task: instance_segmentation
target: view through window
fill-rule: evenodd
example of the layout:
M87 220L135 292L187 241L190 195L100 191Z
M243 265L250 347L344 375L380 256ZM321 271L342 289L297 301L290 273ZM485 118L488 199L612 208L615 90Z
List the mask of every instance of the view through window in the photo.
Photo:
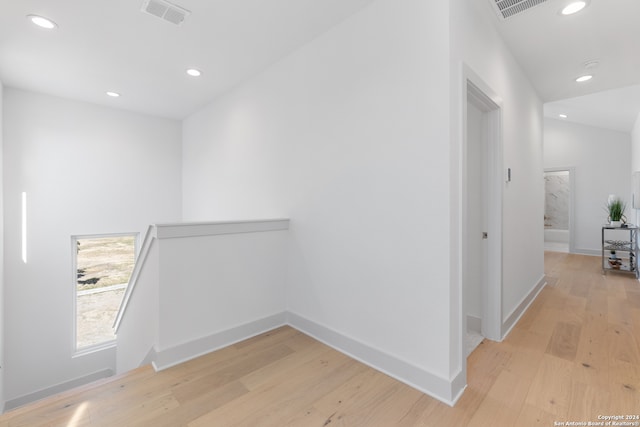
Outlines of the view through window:
M132 234L124 235L110 235L83 237L79 236L72 239L75 247L76 285L76 349L83 349L111 342L116 338L112 327L123 296L131 275L135 260L135 249L136 235Z

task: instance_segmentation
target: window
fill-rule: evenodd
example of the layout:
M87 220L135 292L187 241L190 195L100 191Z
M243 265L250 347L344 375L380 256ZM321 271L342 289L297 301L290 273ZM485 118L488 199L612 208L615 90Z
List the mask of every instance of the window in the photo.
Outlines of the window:
M75 262L74 269L76 274L74 287L75 301L75 342L77 351L89 350L114 344L115 336L112 326L134 266L137 234L119 234L117 235L85 236L72 236L72 242Z

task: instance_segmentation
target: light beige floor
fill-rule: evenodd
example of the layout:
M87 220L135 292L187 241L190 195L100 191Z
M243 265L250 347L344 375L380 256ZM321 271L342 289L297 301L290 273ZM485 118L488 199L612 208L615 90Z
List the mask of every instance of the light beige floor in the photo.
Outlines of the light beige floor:
M13 426L226 426L382 427L395 426L554 426L556 422L596 422L599 416L622 415L634 416L640 412L640 287L631 276L601 274L599 258L550 252L545 255L548 284L503 344L485 340L468 358L468 388L456 406L452 408L359 363L288 327L279 329L157 374L147 368L33 404L0 417L0 427Z

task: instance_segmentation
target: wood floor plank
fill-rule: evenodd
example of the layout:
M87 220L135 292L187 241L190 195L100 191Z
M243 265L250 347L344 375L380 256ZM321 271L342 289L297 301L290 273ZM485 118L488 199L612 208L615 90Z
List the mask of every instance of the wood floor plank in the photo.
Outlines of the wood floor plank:
M640 407L640 366L615 359L610 360L610 369L609 373L610 385L609 390L611 406L611 410L621 413L636 413Z
M614 274L602 275L597 257L547 252L545 256L545 273L549 275L548 284L502 343L485 340L467 359L467 388L455 406L451 407L360 363L289 327L279 328L158 373L147 367L51 397L0 416L0 427L110 427L114 426L165 427L233 426L260 427L348 427L515 426L553 426L555 422L571 420L589 421L601 414L635 414L640 409L640 285L633 277Z
M544 346L542 349L537 351L517 348L514 348L508 363L505 367L505 370L518 376L523 381L530 385L537 373L544 354Z
M240 425L249 427L259 425L265 427L279 427L285 422L296 417L301 408L309 407L320 398L346 382L349 382L354 376L368 369L365 366L353 360L349 360L344 363L327 372L321 377L319 381L314 381L313 378L306 379L304 384L296 386L296 393L291 393L272 402L268 405L263 406L260 410L252 412L251 415L243 419ZM273 390L268 390L271 395Z
M310 362L315 358L319 352L326 351L326 346L319 342L304 336L292 338L294 344L302 339L306 341L306 345L297 351L282 358L268 365L258 367L258 369L244 375L240 379L241 383L250 390L254 390L279 380L282 376L283 371L288 371ZM287 342L287 347L291 347L293 342Z
M627 283L630 277L622 274L612 273L614 274L607 274L605 277L606 284L608 285L607 290L610 298L626 299L625 283Z
M607 331L607 338L608 336L607 346L609 353L609 359L629 363L633 365L640 365L640 356L636 339L630 326L617 324L609 324L609 327Z
M611 410L611 401L610 394L606 388L593 387L579 382L574 382L572 387L570 403L567 418L572 420L597 421L599 415L606 414Z
M91 412L92 418L101 419L109 419L115 425L124 425L128 423L141 425L149 424L150 420L176 409L180 407L180 404L171 393L169 389L163 393L154 395L144 399L137 400L135 404L121 405L109 408L101 407L99 410ZM136 420L132 423L131 420Z
M589 314L581 329L581 334L572 375L575 381L605 390L609 382L609 368L607 326L604 318L599 315Z
M181 402L185 402L211 390L240 379L241 377L258 369L263 366L276 362L284 357L293 353L291 349L285 345L281 344L280 345L240 358L235 362L221 369L203 375L186 383L173 387L173 395Z
M541 311L535 322L531 326L529 330L544 338L545 342L545 348L552 335L557 322L558 322L562 315L562 309L545 307Z
M518 418L514 426L543 427L555 426L559 419L557 415L549 413L535 406L531 405L525 403Z
M581 331L581 326L578 324L562 322L557 322L547 347L546 353L574 362L578 347Z
M351 386L337 393L343 397L336 401L334 396L324 399L313 406L325 414L326 419L322 425L364 427L382 427L390 425L396 425L412 408L414 403L420 399L421 395L418 391L407 389L391 378L381 373L377 373L369 378L360 376L355 380ZM357 396L357 398L349 398L348 395Z
M572 363L568 361L545 353L537 373L529 389L526 402L546 412L554 414L562 418L566 417L569 409L572 384L572 380L570 375L573 367Z
M284 372L276 384L271 383L253 390L250 394L241 397L220 408L213 411L189 424L189 427L210 426L214 423L223 423L218 425L232 426L237 425L247 425L243 422L258 411L287 399L299 392L300 388L309 383L317 381L348 363L355 363L352 359L329 348L325 348L324 351L320 352L310 361L296 368Z
M608 312L608 292L604 289L598 289L592 288L588 297L587 302L585 309L587 313L600 315L602 316L606 316Z
M614 297L607 297L608 317L609 323L616 324L621 324L619 325L629 324L630 318L630 307L626 298Z
M579 297L572 295L568 295L565 300L565 304L561 314L560 320L564 322L580 324L584 321L584 317L586 313L587 298Z
M291 340L303 334L290 328L278 328L278 329L258 335L245 341L238 343L187 362L173 367L163 372L163 374L175 377L176 382L188 382L206 375L215 371L225 369L229 366L238 363L239 359L246 359L257 353L263 352L275 347L282 349L282 344L283 340L290 344Z
M631 321L631 328L633 336L636 338L636 342L638 351L640 352L640 308L636 309L635 308L630 311Z
M482 403L469 422L469 427L483 427L491 425L515 425L518 418L528 392L529 384L516 375L506 370L501 372Z
M226 404L250 392L246 387L238 381L234 381L195 397L185 402L180 403L178 407L171 410L149 415L146 415L144 419L137 419L134 425L143 426L166 427L173 427L185 425Z
M591 285L589 282L591 279L591 275L586 271L582 271L580 272L576 272L572 278L571 283L571 287L569 293L570 295L583 298L587 298Z
M398 420L397 427L425 427L433 424L429 422L431 415L435 408L443 404L425 395L422 395L402 417Z
M632 308L639 309L640 309L640 289L634 287L632 291L630 286L626 287L625 288L627 301L628 301Z

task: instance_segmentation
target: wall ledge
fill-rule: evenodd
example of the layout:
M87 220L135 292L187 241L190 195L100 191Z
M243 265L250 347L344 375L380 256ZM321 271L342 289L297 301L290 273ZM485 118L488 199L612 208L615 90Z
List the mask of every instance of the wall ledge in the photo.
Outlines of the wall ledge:
M150 225L145 235L141 249L135 264L131 277L115 319L113 327L117 334L131 297L136 287L138 278L143 268L153 243L157 240L177 238L184 238L263 232L289 230L290 219L272 219L202 222L193 222L158 224Z
M158 224L154 225L155 231L155 237L159 239L180 238L217 235L248 233L287 230L289 227L290 219L263 219L260 220L222 221L210 222L190 222L180 223Z

